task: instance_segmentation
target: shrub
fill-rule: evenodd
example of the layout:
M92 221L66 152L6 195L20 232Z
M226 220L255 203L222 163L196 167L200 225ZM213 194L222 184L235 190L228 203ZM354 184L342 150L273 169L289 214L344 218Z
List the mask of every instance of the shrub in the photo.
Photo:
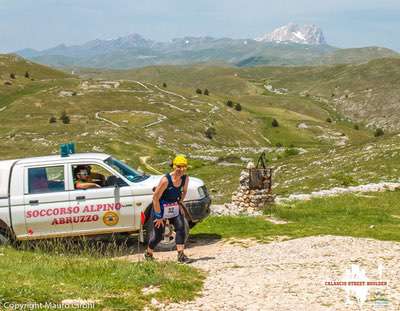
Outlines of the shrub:
M10 78L12 79L16 79L16 77L15 73L10 73Z
M280 148L283 147L283 144L279 142L277 142L276 145L276 147Z
M61 115L60 117L60 121L61 120L63 124L69 124L70 122L70 118L67 114L65 110L64 110Z
M165 82L162 84L163 88L167 88L167 84Z
M332 178L336 180L341 186L350 186L356 184L356 182L353 177L347 174L345 174L341 172L340 172L332 175Z
M375 131L374 136L376 137L383 136L384 134L384 132L382 128L377 128Z
M292 156L297 155L299 154L299 150L298 149L290 148L285 150L285 155L288 156Z
M272 121L271 125L273 126L271 127L279 127L279 122L274 118Z
M26 71L25 74L25 78L30 78L30 75L28 71Z
M55 116L51 116L49 120L49 123L56 123L57 121L56 117Z
M329 116L326 120L326 122L331 123L332 123L332 120Z
M236 155L225 155L223 156L219 156L217 160L217 162L241 162L240 157Z
M229 100L226 102L226 104L227 106L232 108L234 106L233 101Z
M206 88L204 91L204 95L209 96L209 90Z
M198 88L196 89L196 93L201 95L202 94L202 90Z
M355 130L359 130L359 125L357 124L355 124L354 127Z
M216 131L214 127L209 127L205 132L205 136L210 139L211 139L216 135Z
M236 111L241 111L242 109L242 107L240 103L236 103L234 108L235 108Z

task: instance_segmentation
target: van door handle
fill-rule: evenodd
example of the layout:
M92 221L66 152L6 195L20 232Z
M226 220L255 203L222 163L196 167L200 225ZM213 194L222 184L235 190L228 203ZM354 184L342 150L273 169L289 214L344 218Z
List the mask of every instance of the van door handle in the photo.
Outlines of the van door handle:
M76 199L76 200L80 201L78 200L85 200L86 199L85 196L77 196Z
M29 204L39 204L39 200L31 200L30 199Z

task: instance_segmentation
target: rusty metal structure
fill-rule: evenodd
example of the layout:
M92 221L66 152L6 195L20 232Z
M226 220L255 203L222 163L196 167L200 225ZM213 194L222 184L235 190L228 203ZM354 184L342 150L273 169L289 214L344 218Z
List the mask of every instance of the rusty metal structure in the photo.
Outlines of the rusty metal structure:
M267 189L268 193L272 193L272 175L273 171L272 168L268 168L266 164L267 162L266 156L265 152L262 152L257 161L256 167L247 169L249 170L249 186L250 190L256 190Z

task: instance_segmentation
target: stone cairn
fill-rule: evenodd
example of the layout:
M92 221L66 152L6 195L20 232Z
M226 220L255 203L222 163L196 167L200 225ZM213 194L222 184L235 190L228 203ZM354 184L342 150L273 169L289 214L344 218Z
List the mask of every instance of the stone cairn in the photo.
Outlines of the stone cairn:
M275 196L267 191L269 189L261 189L251 190L249 186L250 177L249 172L249 168L254 168L254 164L251 162L249 162L246 169L241 172L239 179L239 185L236 191L232 193L232 202L217 206L213 213L213 214L218 215L238 215L242 214L253 215L262 215L262 209L266 203L270 203L274 202Z

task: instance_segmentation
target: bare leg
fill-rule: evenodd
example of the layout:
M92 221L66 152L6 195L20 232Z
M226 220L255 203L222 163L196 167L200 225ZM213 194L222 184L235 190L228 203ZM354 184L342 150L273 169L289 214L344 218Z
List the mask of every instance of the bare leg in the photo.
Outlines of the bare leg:
M184 250L184 244L180 244L176 246L177 248L178 253L181 252L185 251Z

